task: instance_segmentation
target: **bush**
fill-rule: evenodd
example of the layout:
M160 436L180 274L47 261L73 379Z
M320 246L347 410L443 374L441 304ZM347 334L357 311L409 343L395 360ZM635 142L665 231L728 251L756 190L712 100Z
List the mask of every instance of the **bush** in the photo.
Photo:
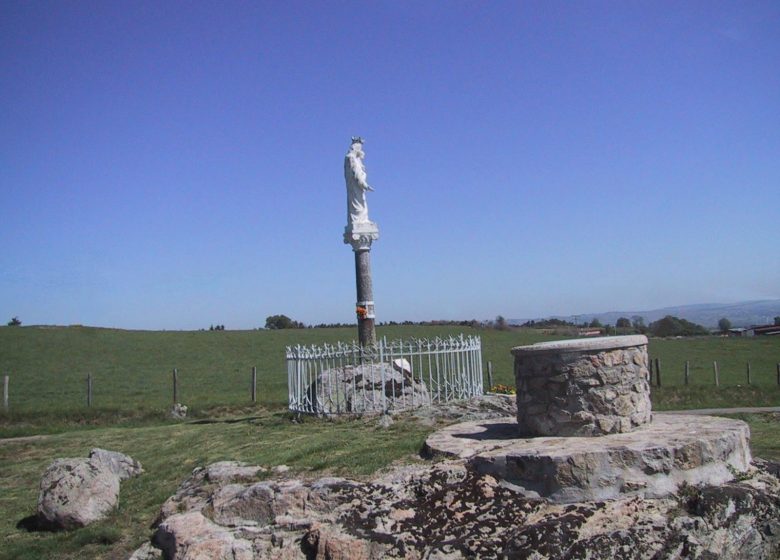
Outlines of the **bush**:
M702 326L674 316L669 315L650 324L649 330L652 335L659 337L682 336L687 336L706 335L710 334L708 330Z
M285 315L274 315L266 318L265 327L267 329L282 329L305 328L305 324L291 319Z

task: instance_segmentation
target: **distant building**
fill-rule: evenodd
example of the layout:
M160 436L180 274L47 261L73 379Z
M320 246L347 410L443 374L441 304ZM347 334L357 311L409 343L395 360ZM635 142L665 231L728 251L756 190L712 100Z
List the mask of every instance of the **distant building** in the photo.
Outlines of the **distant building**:
M780 335L780 325L758 325L760 326L755 326L745 329L745 336L757 336L776 335Z

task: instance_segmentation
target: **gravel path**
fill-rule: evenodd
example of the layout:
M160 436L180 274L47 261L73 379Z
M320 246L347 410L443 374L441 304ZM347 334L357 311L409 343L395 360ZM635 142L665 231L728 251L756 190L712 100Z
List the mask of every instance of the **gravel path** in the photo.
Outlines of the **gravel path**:
M722 408L700 409L669 411L654 411L661 413L700 415L748 414L761 413L780 413L780 407L739 407L737 408ZM12 444L16 444L27 443L45 439L50 435L34 435L29 436L6 438L0 438L0 446ZM495 416L495 414L486 414L486 416Z

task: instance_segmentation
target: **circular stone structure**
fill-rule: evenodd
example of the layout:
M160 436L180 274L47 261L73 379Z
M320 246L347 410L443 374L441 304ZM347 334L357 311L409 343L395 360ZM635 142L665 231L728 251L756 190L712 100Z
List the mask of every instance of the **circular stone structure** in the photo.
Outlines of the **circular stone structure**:
M623 495L639 495L645 497L660 497L675 492L681 484L721 484L732 479L735 473L748 471L751 460L749 445L749 427L745 422L718 417L657 413L652 422L632 432L598 437L550 437L518 438L516 422L511 418L466 422L447 427L432 434L427 438L425 447L428 454L466 460L468 466L479 472L490 474L520 490L530 497L544 497L553 502L564 503L610 499Z
M518 436L594 436L630 432L648 423L652 419L651 408L646 337L641 335L545 342L513 348L518 413L516 430Z

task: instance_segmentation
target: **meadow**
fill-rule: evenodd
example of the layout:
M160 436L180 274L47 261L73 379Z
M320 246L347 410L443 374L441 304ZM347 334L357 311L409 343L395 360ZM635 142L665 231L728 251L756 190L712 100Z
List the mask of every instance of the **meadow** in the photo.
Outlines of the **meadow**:
M20 435L60 429L60 425L85 424L108 421L161 420L172 403L172 370L177 367L179 401L187 405L194 416L211 416L216 409L240 408L250 404L251 367L257 367L257 404L272 408L285 407L287 395L285 346L353 340L356 331L348 328L235 331L129 331L75 326L71 327L0 327L0 375L9 375L9 410L0 412L0 436ZM654 389L654 405L657 409L754 405L780 405L780 388L777 384L776 364L780 361L780 337L733 338L707 337L683 339L650 339L649 356L660 360L663 387ZM513 385L511 347L556 338L533 329L495 330L453 326L380 326L377 334L388 339L476 334L482 337L484 372L487 379L487 361L493 363L494 383ZM93 407L87 408L86 375L92 375ZM721 387L713 386L713 361L719 362ZM690 386L683 386L685 361L690 361ZM751 362L752 386L747 386L746 363Z
M28 436L0 442L0 558L124 558L150 536L150 526L162 503L194 468L220 460L238 460L269 467L286 463L294 476L314 477L332 474L360 478L397 462L415 462L424 439L435 427L400 416L390 428L381 428L373 419L340 419L294 418L286 412L285 345L352 340L354 329L311 329L280 331L143 332L79 327L0 327L0 375L11 375L9 412L0 412L0 438ZM732 339L711 337L681 340L650 340L650 355L661 360L663 387L652 389L655 409L743 405L780 405L780 390L776 383L775 365L780 359L780 339ZM105 521L84 529L60 533L29 532L17 525L35 511L40 476L54 457L85 456L93 446L124 452L141 461L147 473L123 483L119 509ZM379 335L394 338L446 336L462 333L482 336L484 361L494 363L494 382L513 385L511 347L553 338L538 331L525 329L501 331L451 327L396 326L379 328ZM780 461L779 415L740 415L751 425L753 454ZM166 417L171 403L171 369L179 368L180 400L190 406L193 418L177 421ZM254 365L258 371L258 403L250 403L250 371ZM86 408L85 377L93 374L94 407ZM721 366L721 387L715 388L711 381L711 362L715 359ZM683 387L684 361L691 361L691 386ZM752 361L753 386L745 386L745 362Z

